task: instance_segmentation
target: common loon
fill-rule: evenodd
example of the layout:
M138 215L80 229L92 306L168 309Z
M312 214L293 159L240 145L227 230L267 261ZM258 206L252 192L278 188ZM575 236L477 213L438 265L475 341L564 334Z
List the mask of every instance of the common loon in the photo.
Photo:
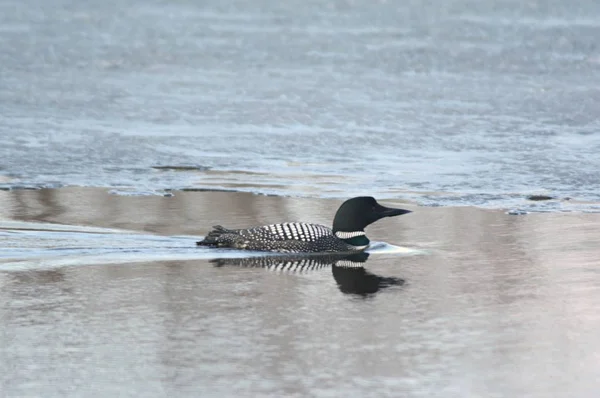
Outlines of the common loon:
M202 241L197 242L197 246L223 247L259 251L267 251L285 253L355 252L364 250L369 246L370 242L364 231L365 227L382 218L408 214L409 210L382 207L373 197L355 197L344 202L337 211L333 223L332 229L322 225L305 223L290 223L274 224L245 229L230 230L219 225L215 226Z

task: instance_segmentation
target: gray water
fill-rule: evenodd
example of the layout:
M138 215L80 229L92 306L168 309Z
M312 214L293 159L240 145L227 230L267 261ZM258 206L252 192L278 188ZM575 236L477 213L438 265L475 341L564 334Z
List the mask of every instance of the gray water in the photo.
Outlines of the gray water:
M600 215L575 213L532 214L516 218L498 211L462 207L420 208L405 216L382 220L367 229L371 239L406 249L401 251L375 249L364 262L343 258L344 264L310 259L276 261L253 254L194 248L194 240L216 221L234 227L297 219L326 223L339 201L210 192L176 192L175 197L111 195L98 189L0 190L0 397L368 397L597 397L600 391L600 329L598 272ZM342 268L351 262L362 267Z
M428 2L316 1L123 1L116 3L27 0L4 0L0 6L0 187L9 188L71 185L113 187L116 193L145 194L161 193L166 189L222 189L274 194L341 198L365 192L379 197L411 199L425 205L462 205L556 211L571 210L599 211L600 123L598 118L600 99L600 4L596 1L432 1ZM553 196L557 201L540 205L523 201L525 195L537 193ZM152 166L186 166L186 170L156 169Z
M84 1L0 1L0 397L116 396L133 397L259 396L556 397L595 397L599 396L600 331L598 273L600 222L600 208L600 48L600 4L596 1L316 1ZM195 248L194 243L215 223L234 228L285 221L330 222L340 200L356 194L369 194L415 212L369 226L369 238L380 243L360 268L325 262L306 268L295 262ZM527 200L529 194L546 194L554 199L542 202ZM273 196L186 190L246 191ZM25 189L66 186L107 188Z

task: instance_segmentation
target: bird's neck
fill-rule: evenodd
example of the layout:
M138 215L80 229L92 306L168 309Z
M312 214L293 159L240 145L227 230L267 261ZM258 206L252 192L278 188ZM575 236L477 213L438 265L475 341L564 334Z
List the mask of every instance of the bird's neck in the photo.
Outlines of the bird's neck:
M344 231L335 231L336 238L337 237L346 243L352 246L359 247L368 246L370 242L366 235L364 231L354 231L350 232Z

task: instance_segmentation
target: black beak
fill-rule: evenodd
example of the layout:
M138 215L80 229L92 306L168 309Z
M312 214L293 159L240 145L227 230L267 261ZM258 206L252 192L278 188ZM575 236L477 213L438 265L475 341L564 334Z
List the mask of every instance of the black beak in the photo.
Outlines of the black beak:
M390 217L402 215L406 214L411 213L411 211L403 209L389 208L383 206L379 206L378 210L377 208L377 213L381 218L386 217Z

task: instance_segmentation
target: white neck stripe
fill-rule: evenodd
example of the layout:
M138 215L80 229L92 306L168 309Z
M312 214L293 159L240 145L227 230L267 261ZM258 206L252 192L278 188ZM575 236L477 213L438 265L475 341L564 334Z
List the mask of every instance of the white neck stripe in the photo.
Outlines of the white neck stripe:
M364 236L367 234L363 231L346 232L344 231L338 231L334 234L340 239L350 239L359 236Z

